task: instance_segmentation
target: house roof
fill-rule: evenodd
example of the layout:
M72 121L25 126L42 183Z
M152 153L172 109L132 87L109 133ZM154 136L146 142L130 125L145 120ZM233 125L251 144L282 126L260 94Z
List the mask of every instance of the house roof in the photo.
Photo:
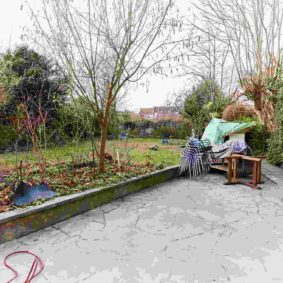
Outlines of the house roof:
M145 114L153 114L154 112L154 108L141 108L140 111L140 113Z

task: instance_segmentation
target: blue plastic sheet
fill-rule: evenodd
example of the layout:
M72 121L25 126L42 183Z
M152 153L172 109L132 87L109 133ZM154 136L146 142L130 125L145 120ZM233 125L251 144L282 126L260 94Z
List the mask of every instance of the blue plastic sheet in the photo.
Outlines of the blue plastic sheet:
M36 200L41 199L46 199L54 197L57 194L49 188L48 185L44 184L39 184L41 185L33 186L29 187L24 195L16 194L14 197L14 204L18 206L20 206L28 204Z

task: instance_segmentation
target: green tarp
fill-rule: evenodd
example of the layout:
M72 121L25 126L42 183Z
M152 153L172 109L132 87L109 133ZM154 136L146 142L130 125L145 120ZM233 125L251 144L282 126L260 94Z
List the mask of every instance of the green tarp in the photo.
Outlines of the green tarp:
M223 144L225 136L226 136L233 133L240 133L244 130L246 130L254 126L254 122L248 123L232 122L228 122L224 120L215 118L210 121L203 134L202 139L208 139L212 145L217 144L215 145Z

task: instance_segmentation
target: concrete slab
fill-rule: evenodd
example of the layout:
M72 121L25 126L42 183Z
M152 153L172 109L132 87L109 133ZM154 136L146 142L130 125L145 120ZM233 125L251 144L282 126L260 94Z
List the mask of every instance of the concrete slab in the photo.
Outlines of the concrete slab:
M123 198L42 230L13 241L0 245L0 259L9 253L18 250L29 250L39 255L45 263L45 269L34 282L50 282L54 283L61 282L75 283L80 282L127 282L131 283L140 282L150 283L191 282L197 283L204 282L283 282L283 187L267 180L263 186L263 190L259 191L241 185L233 186L224 186L225 177L218 175L210 175L192 181L186 178L179 178L150 189ZM26 273L32 259L19 257L11 259L21 273ZM7 282L11 277L11 272L0 265L0 282Z
M122 182L113 184L105 187L91 189L77 193L48 200L40 205L26 207L0 213L0 244L13 240L50 226L105 204L109 204L105 208L106 212L113 210L114 201L122 198L128 195L165 182L174 178L178 177L179 166L175 166L171 166L142 176L131 178Z

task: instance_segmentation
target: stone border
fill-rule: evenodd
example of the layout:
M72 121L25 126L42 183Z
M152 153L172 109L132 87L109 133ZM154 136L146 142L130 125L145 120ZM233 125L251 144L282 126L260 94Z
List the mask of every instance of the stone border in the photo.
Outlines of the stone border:
M86 191L66 196L58 197L48 201L40 205L21 209L21 208L11 211L0 213L0 244L7 242L49 226L74 216L95 208L99 206L130 194L153 186L169 180L178 176L178 172L179 166L171 166L159 171L154 172L144 176L132 178L126 181L100 188L91 189Z

